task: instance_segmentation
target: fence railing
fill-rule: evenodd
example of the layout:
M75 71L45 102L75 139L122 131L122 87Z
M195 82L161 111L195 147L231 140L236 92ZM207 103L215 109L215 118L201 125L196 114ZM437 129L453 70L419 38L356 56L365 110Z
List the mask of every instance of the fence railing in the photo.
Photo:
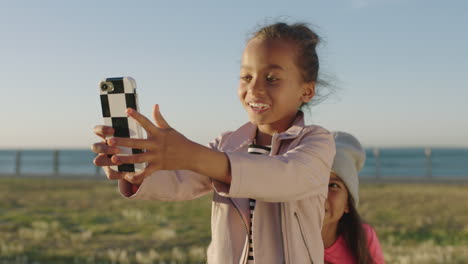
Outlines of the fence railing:
M93 165L92 161L95 156L93 153L85 150L17 150L14 151L10 150L8 151L0 151L0 175L14 175L16 176L31 175L37 174L43 176L51 175L52 176L71 175L84 176L101 175L101 168Z
M367 160L364 169L360 172L361 179L366 180L406 179L411 180L421 180L456 179L468 181L468 149L436 149L432 148L406 149L394 149L374 148L372 149L366 149ZM84 176L96 176L102 174L101 168L94 166L92 161L96 154L86 150L11 150L9 151L0 151L0 175L13 175L17 176L30 175L53 176L65 176L69 175Z
M58 150L53 150L52 170L52 174L57 175L61 174L60 173L60 163L59 159L60 155L60 151ZM22 169L21 171L22 165L22 151L17 150L15 154L15 165L14 174L17 175L21 175L22 173ZM95 174L98 175L100 174L100 167L95 166ZM76 173L79 174L81 173Z
M425 162L424 166L425 170L425 175L423 175L427 178L431 178L433 177L433 173L432 169L433 165L432 154L432 149L430 148L425 148L424 150ZM381 150L378 148L373 148L372 151L375 162L375 175L374 173L375 178L379 178L382 177L381 166L381 156L380 158ZM466 176L468 176L468 169L467 172Z

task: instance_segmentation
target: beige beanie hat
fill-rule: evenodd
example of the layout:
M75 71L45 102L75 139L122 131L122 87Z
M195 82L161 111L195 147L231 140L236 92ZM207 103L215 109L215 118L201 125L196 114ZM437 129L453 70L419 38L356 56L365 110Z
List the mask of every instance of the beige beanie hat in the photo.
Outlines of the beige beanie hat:
M359 183L358 174L363 167L366 158L366 154L359 141L352 135L345 132L337 131L332 133L334 137L336 148L336 153L332 167L332 172L336 173L344 182L350 194L353 198L355 202L355 207L357 208L359 201Z

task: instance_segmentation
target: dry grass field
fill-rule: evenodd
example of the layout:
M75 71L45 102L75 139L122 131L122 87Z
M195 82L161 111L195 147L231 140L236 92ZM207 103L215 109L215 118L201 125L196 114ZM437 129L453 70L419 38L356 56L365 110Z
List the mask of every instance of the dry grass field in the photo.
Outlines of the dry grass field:
M0 263L32 263L36 264L75 263L136 263L140 264L159 263L204 263L205 251L210 239L210 195L193 201L181 202L131 201L120 197L116 190L115 182L99 180L36 178L1 178L0 179ZM362 215L377 231L387 263L468 263L468 185L414 184L362 184L361 189L361 203L359 209Z

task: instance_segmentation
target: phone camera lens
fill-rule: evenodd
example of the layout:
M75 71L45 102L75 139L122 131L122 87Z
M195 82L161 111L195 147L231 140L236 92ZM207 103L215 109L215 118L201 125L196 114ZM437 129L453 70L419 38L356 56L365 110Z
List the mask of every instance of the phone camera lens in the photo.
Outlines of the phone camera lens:
M108 85L104 83L101 85L101 90L103 91L107 91L108 89Z

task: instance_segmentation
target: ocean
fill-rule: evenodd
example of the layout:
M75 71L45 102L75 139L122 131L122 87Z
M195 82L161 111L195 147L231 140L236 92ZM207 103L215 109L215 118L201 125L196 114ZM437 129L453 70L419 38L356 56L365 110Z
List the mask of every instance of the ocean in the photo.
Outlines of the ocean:
M375 149L366 149L366 162L364 167L360 174L363 177L414 177L425 177L460 178L468 178L468 148L431 148L430 153L426 153L429 149L421 148L382 148L378 150L378 158L375 157Z
M411 178L426 177L459 178L468 178L468 148L432 148L429 158L426 154L425 148L380 148L378 151L378 158L375 157L375 149L366 149L366 162L364 167L360 174L361 177L406 177ZM92 161L96 155L89 150L76 149L72 150L66 150L21 150L19 156L17 150L0 150L0 175L15 174L18 166L17 157L20 156L19 170L20 174L34 175L46 175L53 174L56 169L57 174L65 176L70 175L94 176L102 171L94 166Z

